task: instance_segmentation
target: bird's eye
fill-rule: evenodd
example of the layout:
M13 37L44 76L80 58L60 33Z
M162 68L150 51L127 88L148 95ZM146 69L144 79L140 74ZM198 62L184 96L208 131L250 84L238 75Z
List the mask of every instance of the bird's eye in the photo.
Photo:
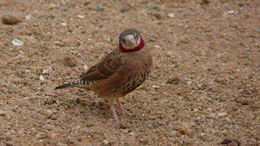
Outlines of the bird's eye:
M138 39L138 34L135 33L134 36L135 39Z

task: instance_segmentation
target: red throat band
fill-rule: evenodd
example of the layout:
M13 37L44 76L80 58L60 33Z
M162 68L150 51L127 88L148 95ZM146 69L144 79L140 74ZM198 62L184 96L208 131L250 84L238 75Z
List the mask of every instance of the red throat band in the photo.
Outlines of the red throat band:
M145 43L143 39L141 37L140 39L140 43L138 44L139 45L134 48L130 49L123 48L125 47L121 44L121 41L119 44L119 48L121 51L122 52L135 52L141 50L145 45Z

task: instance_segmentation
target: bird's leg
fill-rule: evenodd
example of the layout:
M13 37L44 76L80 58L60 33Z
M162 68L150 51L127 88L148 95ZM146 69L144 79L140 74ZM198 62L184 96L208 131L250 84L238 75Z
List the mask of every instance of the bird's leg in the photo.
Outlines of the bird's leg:
M115 122L120 122L117 115L113 104L110 106L111 112L112 110L113 117Z
M118 106L121 111L127 114L129 114L131 113L127 111L120 102L118 97L117 99L116 97L116 101Z
M108 99L110 106L110 108L112 112L113 116L115 122L120 122L116 113L114 106L114 99L110 99L109 101Z

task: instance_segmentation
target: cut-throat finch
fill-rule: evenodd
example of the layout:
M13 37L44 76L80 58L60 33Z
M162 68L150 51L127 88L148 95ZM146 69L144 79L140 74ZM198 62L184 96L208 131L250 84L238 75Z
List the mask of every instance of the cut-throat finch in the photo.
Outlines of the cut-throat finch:
M127 29L120 34L119 39L119 43L115 50L114 50L105 57L97 64L89 68L87 72L83 73L78 79L72 82L57 87L54 89L60 89L68 87L77 87L84 88L87 90L91 90L101 97L107 99L115 121L119 122L119 120L115 110L114 104L116 103L122 112L129 113L128 111L124 109L123 105L120 103L119 98L123 97L127 94L134 90L142 84L146 79L151 70L152 66L152 56L149 48L146 47L141 35L140 32L135 29Z

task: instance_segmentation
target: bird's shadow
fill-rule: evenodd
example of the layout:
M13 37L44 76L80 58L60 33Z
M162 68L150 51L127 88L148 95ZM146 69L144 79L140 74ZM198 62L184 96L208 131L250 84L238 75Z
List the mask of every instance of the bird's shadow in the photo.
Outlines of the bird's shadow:
M75 90L70 92L73 96L74 94L74 98L65 97L65 98L60 97L61 104L63 104L67 106L70 113L75 113L79 116L81 116L85 118L85 120L89 120L98 119L102 121L106 121L109 119L113 120L112 116L113 117L109 107L108 101L99 97L94 94L81 90L77 90L76 92ZM125 120L129 119L126 117L135 117L134 114L130 114L130 115L119 112L117 105L116 107L117 113L119 117L124 118L124 120Z
M85 118L88 119L92 119L92 117L96 117L100 119L107 118L110 116L110 112L107 111L110 111L108 106L108 102L106 100L98 98L99 97L94 97L87 94L86 94L81 97L78 97L74 99L70 99L72 100L69 102L73 103L74 106L71 108L76 108L74 109L79 110L82 115L85 115Z

